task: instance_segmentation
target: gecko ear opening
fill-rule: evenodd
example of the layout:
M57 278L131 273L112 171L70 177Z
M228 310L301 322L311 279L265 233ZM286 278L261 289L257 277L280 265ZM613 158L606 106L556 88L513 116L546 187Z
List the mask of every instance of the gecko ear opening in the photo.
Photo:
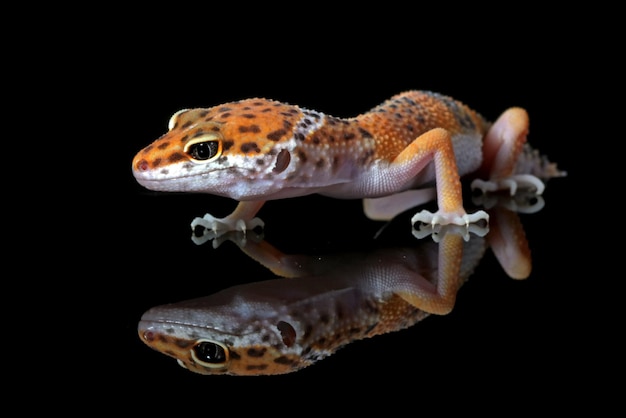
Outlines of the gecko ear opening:
M273 167L272 171L277 174L282 172L287 168L289 164L291 159L291 155L290 152L285 149L282 149L278 154L276 158L275 166Z
M276 326L279 331L280 331L283 343L288 347L290 347L294 345L296 341L296 331L292 325L284 321L279 321Z

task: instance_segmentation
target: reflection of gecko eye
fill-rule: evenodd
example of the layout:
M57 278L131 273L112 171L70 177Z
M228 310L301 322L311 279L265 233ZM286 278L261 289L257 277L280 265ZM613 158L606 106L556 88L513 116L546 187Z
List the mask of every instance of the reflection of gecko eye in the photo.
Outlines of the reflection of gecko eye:
M213 136L208 137L201 137L191 140L185 145L184 150L194 161L200 163L206 163L214 160L222 154L222 142Z
M192 348L191 353L192 358L198 363L203 366L211 368L218 368L223 366L229 359L229 353L228 348L220 343L208 340L198 340Z

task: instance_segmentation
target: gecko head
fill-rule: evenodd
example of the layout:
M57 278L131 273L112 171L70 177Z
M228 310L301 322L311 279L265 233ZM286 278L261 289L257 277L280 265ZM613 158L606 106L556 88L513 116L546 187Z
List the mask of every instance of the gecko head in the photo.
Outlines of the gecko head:
M287 175L295 142L294 129L303 115L299 108L264 99L249 99L225 104L211 108L186 109L176 112L170 119L167 133L137 153L132 162L133 174L139 183L150 190L204 192L238 198L266 193L264 184L273 184L276 176Z
M168 309L167 305L146 311L138 326L139 338L147 345L153 349L177 360L179 365L192 372L205 375L263 375L286 374L307 366L313 362L300 354L296 342L296 331L292 325L284 321L273 323L256 323L253 330L235 331L212 325L199 325L194 321L168 319Z

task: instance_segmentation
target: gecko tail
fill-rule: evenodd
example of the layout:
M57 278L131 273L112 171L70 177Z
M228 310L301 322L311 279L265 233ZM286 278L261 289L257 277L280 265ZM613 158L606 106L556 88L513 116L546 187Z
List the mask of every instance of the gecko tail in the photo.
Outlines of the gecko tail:
M514 169L513 174L529 174L544 180L557 177L563 177L567 176L567 172L558 168L556 163L550 162L548 158L537 150L533 148L527 143L525 143L518 158Z

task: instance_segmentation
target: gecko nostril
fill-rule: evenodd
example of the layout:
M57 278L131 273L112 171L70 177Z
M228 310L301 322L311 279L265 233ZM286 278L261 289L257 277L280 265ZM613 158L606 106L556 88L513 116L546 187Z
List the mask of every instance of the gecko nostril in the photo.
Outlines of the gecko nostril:
M138 171L146 171L149 169L149 165L147 161L144 159L143 159L139 161L136 166Z

